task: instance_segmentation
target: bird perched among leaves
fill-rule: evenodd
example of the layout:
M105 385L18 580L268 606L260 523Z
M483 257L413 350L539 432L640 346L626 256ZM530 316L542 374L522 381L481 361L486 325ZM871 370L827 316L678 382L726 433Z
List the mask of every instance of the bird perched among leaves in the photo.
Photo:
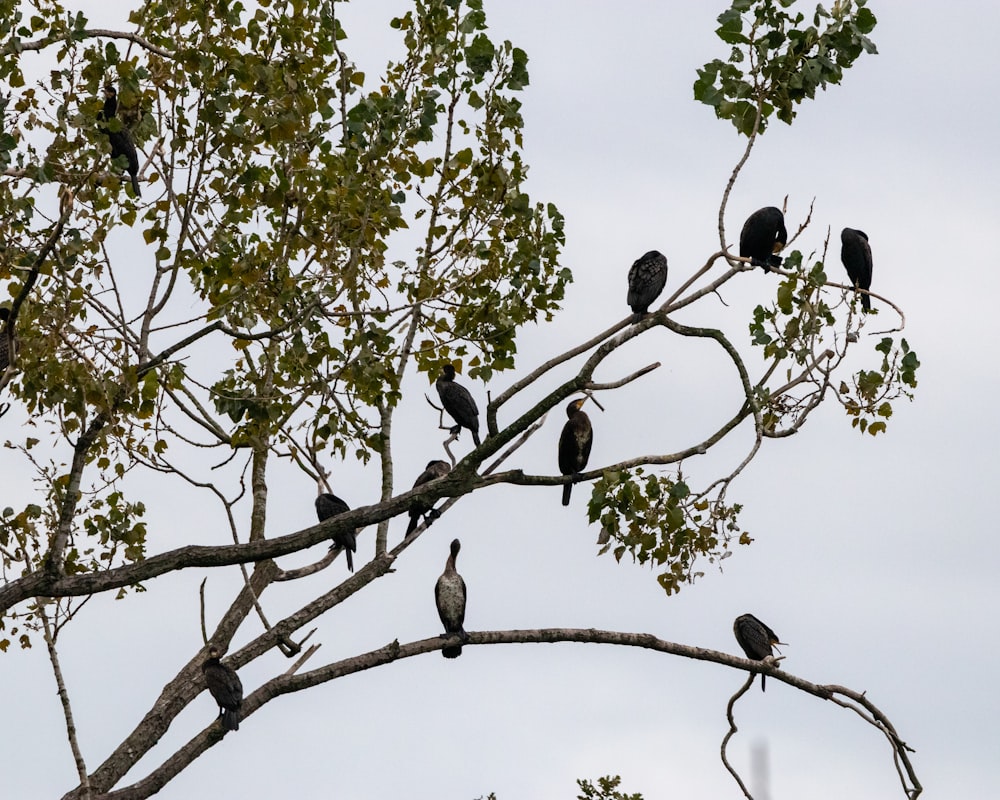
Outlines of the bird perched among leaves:
M243 688L237 673L231 668L220 662L218 649L213 646L208 651L208 659L201 665L206 685L219 707L222 728L226 731L235 731L239 729L240 714L243 698Z
M111 162L116 162L119 157L124 157L126 161L126 167L131 179L131 184L136 196L141 196L137 175L139 167L137 151L130 132L117 117L118 100L117 91L111 84L107 84L104 89L104 104L103 109L98 116L101 130L107 135L111 148Z
M345 501L333 494L320 492L315 501L316 512L320 522L321 522L351 510ZM356 530L352 528L333 535L331 548L338 547L343 548L349 571L354 572L352 553L356 552Z
M0 375L9 367L12 353L15 357L19 348L19 341L14 331L8 331L8 326L10 311L9 307L0 307Z
M786 245L788 238L782 211L775 207L764 207L752 213L743 226L740 237L740 256L750 258L752 266L762 266L765 272L769 272L771 267L781 266L782 258L776 254Z
M450 546L450 554L444 571L438 579L435 586L435 600L440 619L447 635L459 635L464 643L468 637L463 627L466 608L467 591L464 580L456 569L456 559L461 547L459 539L454 539ZM462 654L462 644L444 646L441 654L446 658L456 658Z
M661 294L667 279L668 266L666 257L658 251L654 250L646 253L633 263L628 274L628 287L627 302L636 316L634 321L638 322L648 311L650 304Z
M751 614L743 614L734 621L733 629L736 638L748 659L761 661L773 654L772 646L782 644L778 636L766 625ZM765 675L761 672L761 681L762 691L765 690Z
M410 521L405 535L408 536L418 527L421 516L425 516L428 526L439 514L432 506L422 501L416 501L411 504L409 511ZM446 475L450 472L451 468L447 462L440 460L431 460L412 486L414 488Z
M451 434L458 434L463 427L471 431L475 446L480 446L478 408L469 391L461 385L455 382L455 368L451 363L443 365L442 374L436 381L436 388L443 407L458 424L450 429Z
M873 268L872 255L867 234L860 230L844 228L841 233L841 260L845 267L851 281L855 287L865 290L869 290L871 286ZM860 300L864 311L870 310L870 298L868 294L860 293Z
M558 450L558 462L561 475L574 475L582 471L587 465L593 442L593 432L591 423L587 414L581 410L586 397L569 402L566 411L568 417L560 436ZM566 483L563 487L562 502L564 506L569 505L573 483Z

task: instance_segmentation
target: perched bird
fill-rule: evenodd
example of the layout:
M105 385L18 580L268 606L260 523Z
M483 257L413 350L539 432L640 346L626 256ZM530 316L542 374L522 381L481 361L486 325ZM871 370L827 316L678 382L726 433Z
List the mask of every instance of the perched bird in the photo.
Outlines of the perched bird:
M137 151L128 128L124 126L120 120L111 124L104 124L116 119L118 102L116 89L108 83L104 89L104 104L103 109L98 116L101 130L107 135L111 148L111 159L114 163L118 158L124 156L126 160L126 167L131 179L132 186L137 198L141 196L137 175L139 167Z
M762 266L767 273L772 266L781 266L782 258L776 254L787 244L788 237L782 211L775 207L765 207L755 211L746 221L740 234L740 256L750 258L752 266Z
M471 431L475 446L480 446L478 408L470 393L466 388L455 382L455 370L453 364L445 364L442 369L442 374L436 381L436 388L443 407L458 424L449 430L453 434L458 434L463 427Z
M638 322L648 311L650 304L661 294L666 282L668 269L667 258L658 251L654 250L646 253L633 263L628 274L628 287L627 302L636 316L634 321Z
M321 522L351 510L346 502L334 494L320 492L315 501L315 505L319 521ZM333 544L330 548L341 547L344 551L349 571L354 572L352 553L356 552L356 531L354 528L336 533L332 538Z
M844 228L841 233L841 260L854 286L864 290L869 290L871 286L873 267L872 255L867 234L860 230ZM865 311L870 310L870 298L868 294L861 293L860 298L862 306Z
M221 726L226 731L235 731L239 729L240 713L243 697L243 688L237 673L231 668L220 662L218 649L213 646L208 651L208 659L201 665L206 685L220 708Z
M11 354L16 355L19 348L19 342L15 332L13 331L8 332L8 323L10 312L9 307L0 307L0 375L10 366Z
M460 549L460 541L456 539L451 542L449 557L444 571L438 579L435 588L435 600L440 619L447 635L458 634L464 643L468 638L463 626L465 614L467 593L464 581L456 570L455 562ZM462 653L462 644L444 646L442 653L445 658L457 658Z
M431 506L422 501L416 501L411 504L409 511L410 521L405 535L408 536L418 527L421 516L425 515L428 526L438 516L438 512ZM452 468L447 462L439 460L431 460L415 482L413 488L417 487L448 474Z
M782 644L776 634L766 625L751 614L743 614L734 621L733 629L736 638L748 659L760 661L773 654L772 646ZM765 675L761 672L761 681L762 691L765 691Z
M566 410L568 420L565 424L560 436L558 450L558 462L561 475L573 475L583 470L587 465L593 441L593 431L589 417L581 409L587 398L585 397L570 402ZM564 506L569 504L573 483L566 483L563 487L562 502Z

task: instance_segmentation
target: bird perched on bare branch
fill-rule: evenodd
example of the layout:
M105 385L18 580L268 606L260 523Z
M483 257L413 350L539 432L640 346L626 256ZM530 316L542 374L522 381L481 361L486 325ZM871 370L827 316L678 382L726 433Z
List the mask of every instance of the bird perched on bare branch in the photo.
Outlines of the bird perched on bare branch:
M872 254L867 234L857 229L844 228L841 233L841 260L853 285L857 289L870 290L873 271ZM864 310L869 311L871 307L869 294L860 293L860 301Z
M668 266L666 257L658 251L654 250L646 253L633 263L628 274L628 287L627 302L635 315L634 321L638 322L647 313L651 304L661 293L667 280Z
M456 569L456 559L461 547L459 539L454 539L450 546L450 554L444 571L438 579L435 588L435 600L440 619L448 635L459 635L464 643L468 638L464 628L467 594L465 582ZM441 654L446 658L456 658L462 654L462 644L444 646Z
M463 427L471 431L475 446L480 446L479 429L479 415L478 408L469 391L463 386L455 382L455 368L451 363L443 365L442 374L436 381L436 388L442 404L445 410L458 424L449 430L453 435L457 435Z
M411 504L409 511L410 521L405 535L408 536L418 527L421 516L425 516L428 526L438 516L438 512L430 505L422 501L416 501ZM415 482L413 488L417 487L448 474L452 468L447 462L440 460L431 460Z
M772 646L782 644L778 636L766 625L751 614L743 614L734 621L733 629L736 638L748 659L760 661L773 655ZM765 690L765 675L761 672L761 681L762 691Z
M218 649L213 646L208 651L208 657L202 665L202 669L206 685L220 709L220 720L223 729L227 731L236 731L239 727L241 709L243 698L243 688L237 673L231 668L220 662Z
M762 266L765 272L769 272L771 267L781 266L782 258L777 255L786 245L788 238L782 211L776 207L764 207L752 213L743 226L740 237L740 256L750 258L752 266Z
M558 462L561 475L574 475L582 471L587 465L593 442L593 431L589 417L581 409L587 398L585 397L570 402L566 410L568 418L561 433L558 448ZM561 503L565 506L569 504L572 490L572 483L566 483L563 487Z
M331 493L323 493L321 489L315 501L316 512L320 522L321 522L351 510L344 500ZM333 547L339 547L343 549L349 571L354 571L352 554L357 551L355 528L338 532L332 536Z
M119 157L124 157L127 171L131 179L131 184L136 196L141 196L137 175L139 167L137 151L129 129L117 117L118 104L117 91L111 84L107 84L104 89L104 103L103 108L98 117L101 130L107 135L111 148L111 162L116 162Z

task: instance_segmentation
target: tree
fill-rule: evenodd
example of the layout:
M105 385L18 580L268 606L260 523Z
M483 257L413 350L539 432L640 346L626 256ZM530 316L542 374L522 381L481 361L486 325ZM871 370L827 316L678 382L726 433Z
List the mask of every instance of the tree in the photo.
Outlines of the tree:
M875 19L862 3L817 10L811 26L786 3L737 2L720 17L719 37L733 47L727 62L715 61L700 71L694 94L748 137L746 150L719 205L719 248L696 273L668 282L669 297L636 324L622 302L622 320L540 365L515 365L517 341L559 311L571 272L559 264L564 222L557 208L527 195L518 94L528 83L527 54L489 39L481 1L427 0L393 21L406 53L376 81L354 66L336 3L305 1L249 8L223 3L160 3L156 14L133 12L136 33L90 29L84 16L42 3L26 18L12 2L4 7L3 210L0 275L12 300L7 335L16 330L22 346L0 382L29 417L30 435L11 441L8 459L35 472L36 496L2 511L4 650L15 636L26 647L40 631L60 676L56 638L87 597L115 591L122 595L174 572L241 565L246 583L210 630L204 609L205 642L226 651L235 637L249 640L227 658L238 669L275 650L309 657L302 632L315 618L386 576L426 528L390 547L390 523L403 526L412 502L452 504L491 485L558 486L571 480L593 482L588 518L600 524L605 552L651 564L668 595L751 540L726 493L762 447L799 430L825 399L841 402L856 429L883 432L894 401L915 387L916 356L894 329L882 334L869 368L846 374L869 319L857 313L848 284L828 279L826 247L787 254L773 301L756 307L746 347L721 328L681 323L684 312L753 268L728 248L724 217L729 191L772 115L791 123L796 104L835 82L866 48ZM671 453L637 456L568 476L519 464L516 449L542 426L548 412L580 393L610 392L657 369L615 370L620 348L652 331L667 331L681 343L706 340L731 363L739 400L708 434ZM447 476L414 489L393 467L401 410L420 406L432 428L438 418L410 388L414 372L430 382L449 361L480 398L489 383L483 444L456 461ZM138 781L123 786L123 778L200 692L201 648L164 687L153 708L97 768L87 767L74 737L69 694L59 685L81 784L67 796L147 797L223 738L214 722ZM809 683L771 666L627 632L548 630L469 632L469 643L564 641L627 644L764 672L807 692L853 705L889 736L912 797L920 792L904 747L885 717L859 693ZM275 534L266 528L276 477L294 473L339 492L337 465L354 459L379 473L379 499L302 530ZM338 547L308 566L291 569L276 561L355 531L375 539L375 558L272 622L267 613L268 590L326 570L342 578ZM247 694L244 717L273 700L363 669L442 649L442 638L387 646L303 672L304 660ZM145 510L157 492L212 498L234 544L204 544L199 530L179 546L164 546ZM119 120L140 147L141 200L125 188L99 121L104 84L118 86ZM751 451L707 484L692 486L680 465L749 426L755 434ZM54 59L55 69L34 77L25 58L36 51ZM575 373L552 386L555 370L573 362ZM249 629L255 613L266 629L255 637ZM599 367L615 377L595 381Z

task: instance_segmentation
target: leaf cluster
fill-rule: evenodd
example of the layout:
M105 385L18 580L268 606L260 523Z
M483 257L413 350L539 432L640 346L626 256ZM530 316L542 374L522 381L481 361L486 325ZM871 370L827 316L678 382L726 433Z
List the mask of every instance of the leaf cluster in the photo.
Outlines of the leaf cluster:
M728 60L715 59L702 67L694 84L694 98L714 108L718 118L730 121L740 133L748 137L764 132L772 115L789 125L795 117L797 104L814 97L817 89L840 83L844 73L863 52L878 53L868 35L875 27L876 19L864 0L836 0L830 9L817 5L808 25L804 13L795 11L799 0L735 0L718 18L717 36L732 48Z
M679 473L674 477L663 474L648 474L640 467L633 470L607 471L595 482L588 509L590 523L599 522L601 526L602 554L611 550L618 561L628 552L639 564L648 564L659 571L656 579L668 595L679 591L683 584L692 582L703 574L695 569L696 560L704 556L711 564L728 557L730 544L734 538L741 544L749 544L752 540L746 532L740 531L737 519L742 507L738 504L726 505L718 492L714 497L693 493Z
M912 390L917 387L916 372L920 365L919 359L904 337L897 344L895 338L887 336L880 340L874 349L883 356L879 368L872 370L861 370L852 376L851 386L842 381L839 389L841 401L854 427L873 436L886 431L886 422L893 414L892 402L900 397L913 400Z
M588 779L578 779L577 783L581 791L576 800L644 800L640 793L627 794L619 790L621 780L620 776L605 776L598 778L596 786Z

